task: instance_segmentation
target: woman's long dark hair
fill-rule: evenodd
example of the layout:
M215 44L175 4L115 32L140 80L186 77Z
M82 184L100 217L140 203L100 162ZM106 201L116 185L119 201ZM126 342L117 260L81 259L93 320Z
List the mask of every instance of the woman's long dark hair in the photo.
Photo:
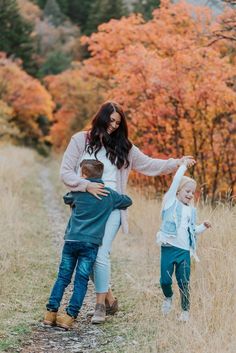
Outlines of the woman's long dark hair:
M125 115L121 107L117 103L109 101L102 104L100 108L94 117L92 121L92 127L90 131L88 145L87 150L90 154L94 153L96 158L98 151L104 146L106 150L106 157L110 160L112 164L116 165L119 170L124 166L126 169L129 165L128 154L133 144L128 140L128 129L126 120ZM111 115L116 111L120 116L121 120L119 126L115 131L110 134L107 133L107 129L110 123Z

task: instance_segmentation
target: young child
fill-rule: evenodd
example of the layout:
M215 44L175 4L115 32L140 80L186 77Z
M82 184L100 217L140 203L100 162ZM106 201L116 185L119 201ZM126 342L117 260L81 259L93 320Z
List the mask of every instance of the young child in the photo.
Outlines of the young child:
M105 188L109 193L99 199L88 192L72 192L67 194L64 198L65 203L71 205L72 211L65 233L65 241L62 253L62 257L57 279L52 290L48 303L46 306L47 310L44 317L44 324L49 325L56 325L65 329L69 329L72 325L81 307L87 290L87 286L97 254L99 246L101 245L106 223L109 216L114 209L124 209L128 207L132 204L132 200L126 195L121 195L109 188ZM83 160L80 165L81 169L81 176L92 182L102 183L101 177L103 173L103 164L97 160ZM71 281L75 269L75 275L73 292L66 310L66 314L62 315L57 314L65 289Z
M182 313L179 318L180 321L188 321L190 304L189 293L190 269L190 254L196 257L196 236L211 226L210 222L204 220L203 224L196 226L196 210L193 206L193 200L196 187L196 181L191 178L184 175L187 168L195 164L195 161L191 158L184 158L174 177L171 185L164 197L162 207L162 221L160 230L157 234L157 242L161 244L161 273L160 284L165 297L162 307L162 311L165 316L171 311L173 294L172 287L172 276L175 268L175 273L180 292Z

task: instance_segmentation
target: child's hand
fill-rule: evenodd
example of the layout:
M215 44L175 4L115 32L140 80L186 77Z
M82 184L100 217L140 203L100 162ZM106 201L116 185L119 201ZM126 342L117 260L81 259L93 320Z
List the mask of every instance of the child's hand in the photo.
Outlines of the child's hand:
M183 156L180 160L180 165L184 165L189 168L190 167L194 166L196 163L196 162L192 156Z
M212 226L210 222L208 221L204 221L203 223L206 228L211 228Z

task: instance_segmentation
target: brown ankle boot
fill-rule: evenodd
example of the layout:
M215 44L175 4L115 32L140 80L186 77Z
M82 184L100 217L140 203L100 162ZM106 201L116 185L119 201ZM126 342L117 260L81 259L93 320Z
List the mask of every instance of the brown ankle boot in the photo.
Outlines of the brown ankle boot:
M110 305L108 300L106 298L105 301L106 311L106 315L114 315L118 310L118 301L116 297L114 301L112 304L113 305Z
M56 325L57 312L46 311L46 313L45 313L43 322L45 325L54 326Z
M57 316L56 322L57 326L63 328L67 330L71 328L75 320L75 318L70 316L71 315L65 314Z
M106 308L104 304L96 304L95 309L94 315L93 316L91 320L91 323L94 324L99 324L105 322L106 310Z

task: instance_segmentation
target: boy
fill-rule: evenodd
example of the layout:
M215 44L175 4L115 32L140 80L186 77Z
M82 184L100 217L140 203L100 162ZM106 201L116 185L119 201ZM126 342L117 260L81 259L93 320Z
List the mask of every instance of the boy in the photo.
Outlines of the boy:
M72 213L65 232L65 241L62 253L62 257L57 279L52 290L48 303L46 306L47 310L43 322L47 325L56 325L65 329L69 329L75 320L82 305L87 289L87 284L95 262L99 246L101 245L106 223L109 216L114 209L124 209L128 207L132 204L132 200L126 195L121 195L109 188L104 188L110 191L107 195L99 199L88 192L72 192L65 195L64 198L65 203L70 205L72 209ZM80 165L81 169L81 176L87 179L91 182L102 183L101 179L104 167L100 161L96 160L83 160ZM75 268L75 275L73 292L66 310L66 314L57 316L57 312L66 287L68 286L71 280Z

